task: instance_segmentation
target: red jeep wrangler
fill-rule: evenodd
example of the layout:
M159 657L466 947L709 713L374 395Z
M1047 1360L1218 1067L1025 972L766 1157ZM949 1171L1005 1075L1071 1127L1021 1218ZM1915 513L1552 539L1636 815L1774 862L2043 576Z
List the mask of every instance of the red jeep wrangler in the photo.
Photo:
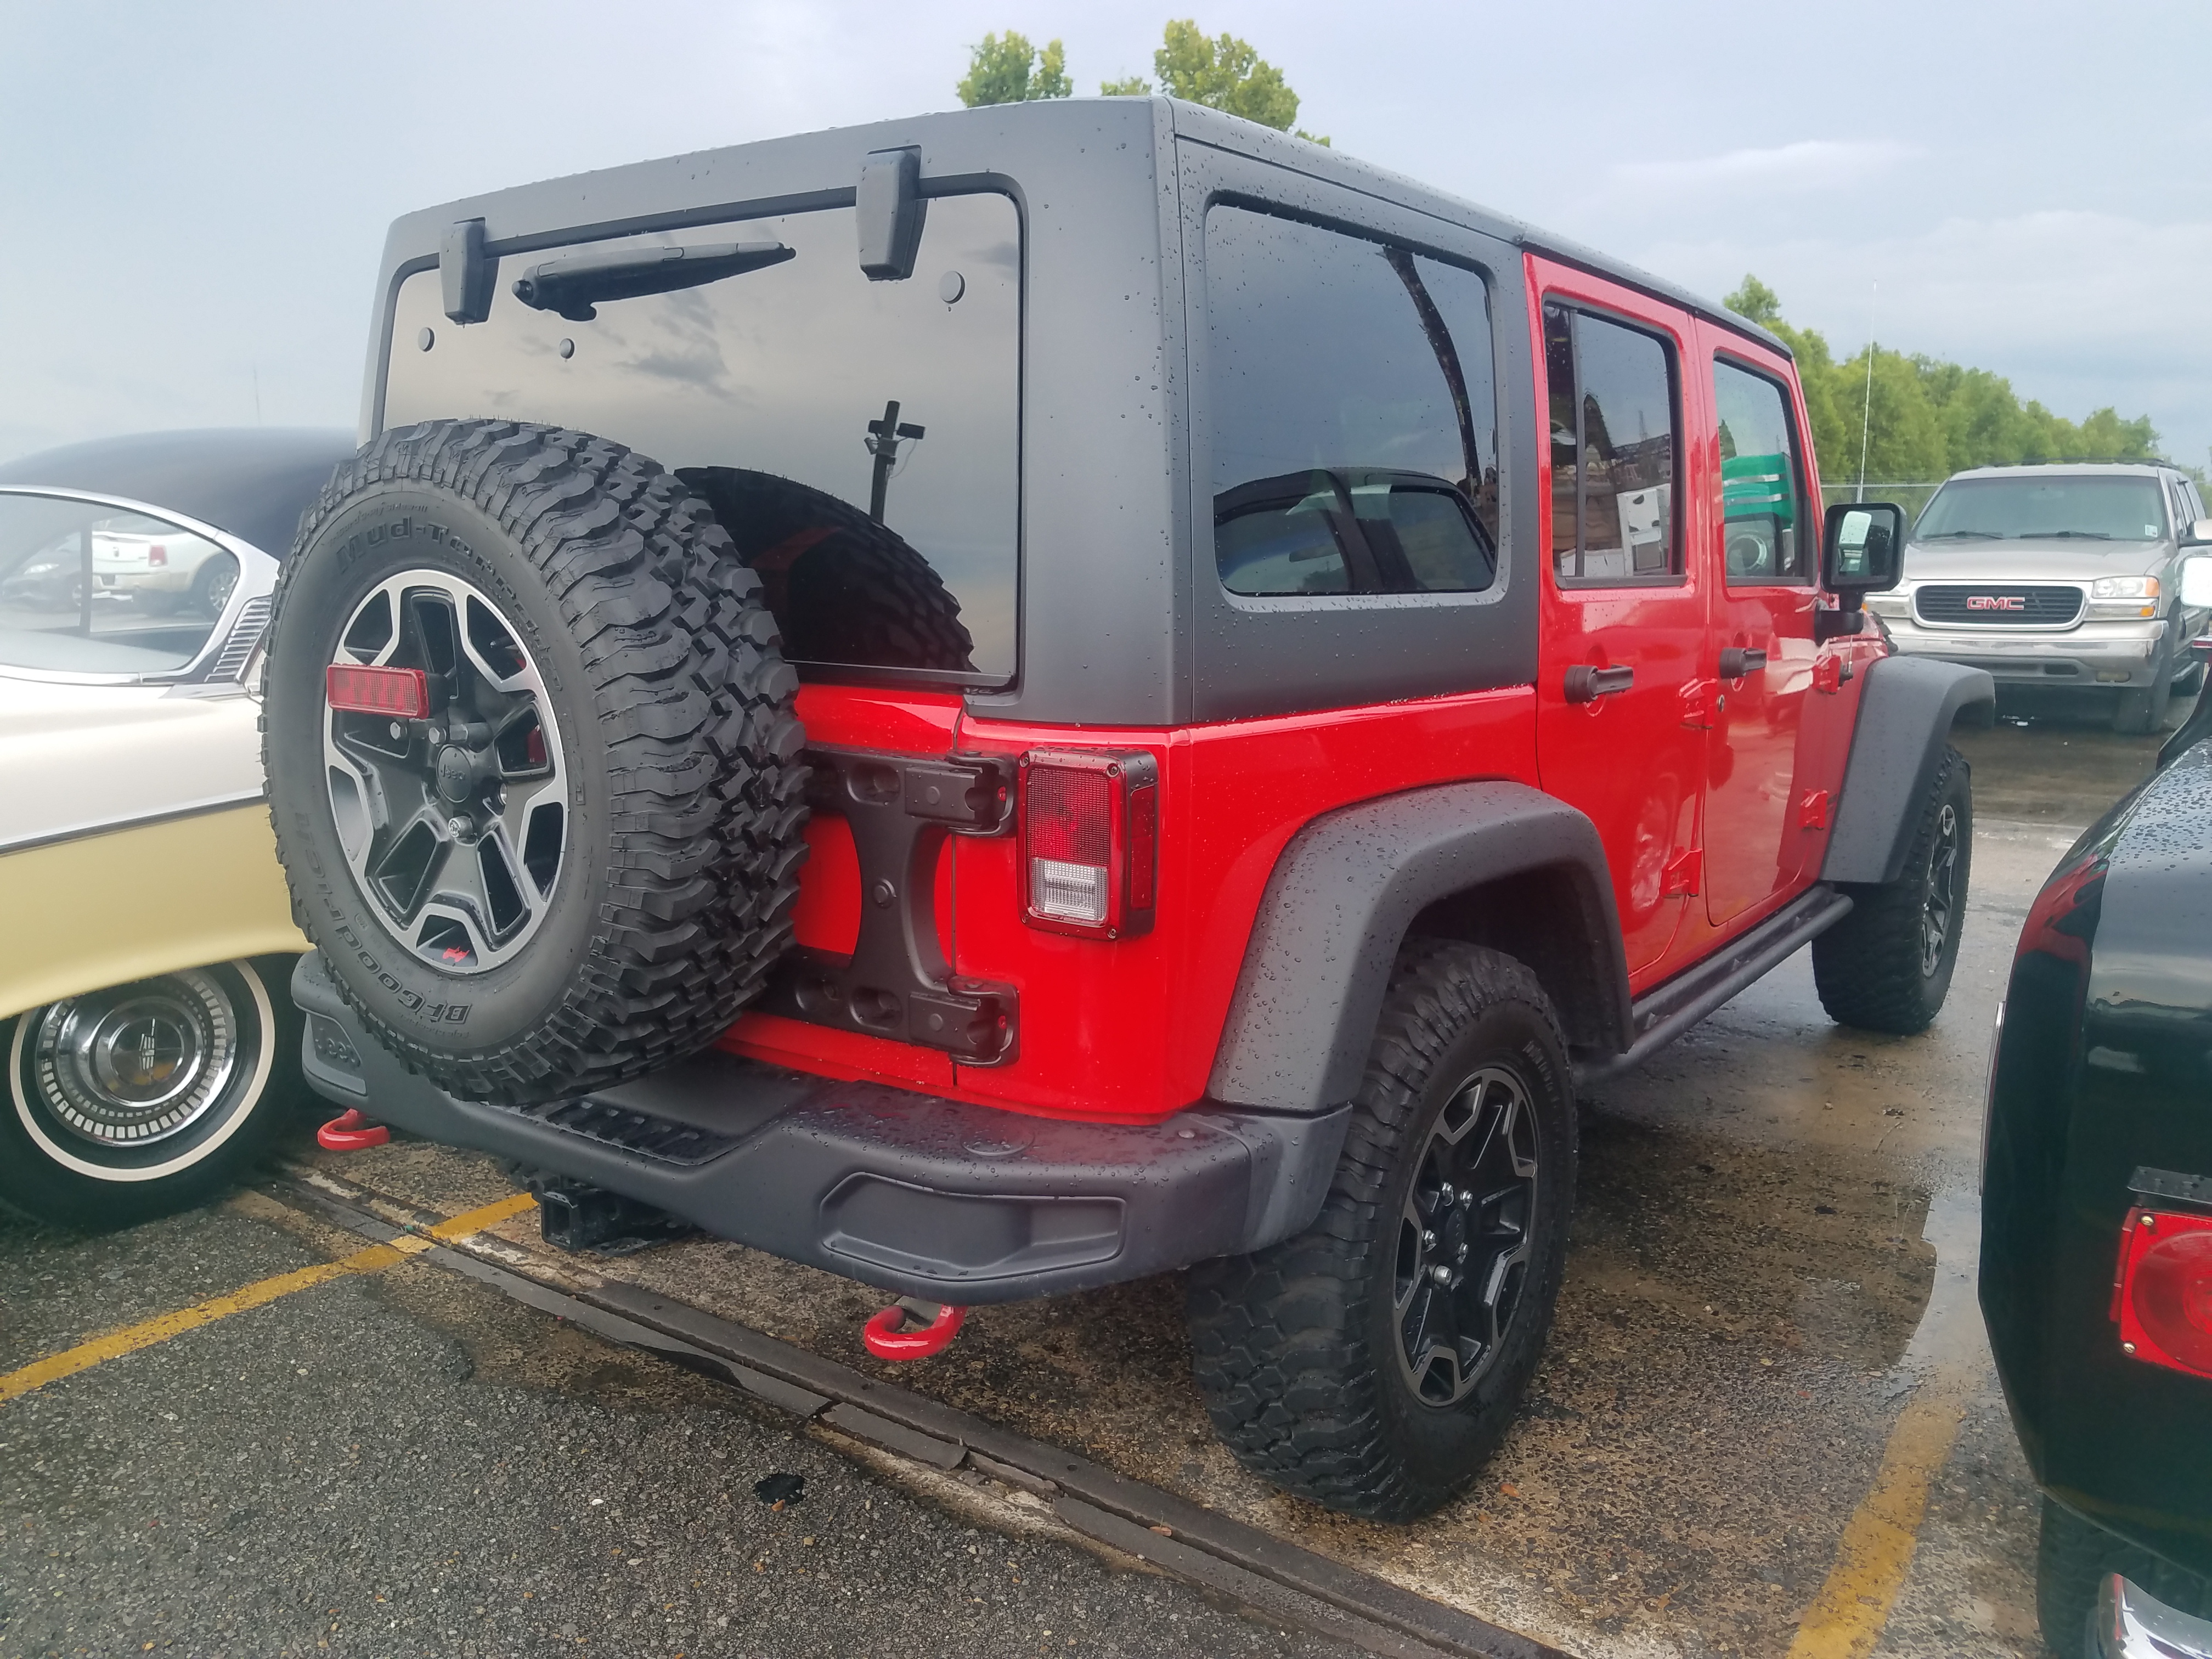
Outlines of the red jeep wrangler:
M1951 720L1992 696L1985 673L1887 654L1858 599L1894 580L1903 526L1893 507L1820 510L1802 402L1786 349L1746 321L1592 254L1322 148L1164 99L998 107L775 141L527 186L400 219L381 270L359 453L304 520L269 635L266 747L273 818L312 956L295 979L314 1085L376 1120L520 1162L564 1206L648 1205L726 1238L952 1308L1187 1269L1196 1377L1222 1435L1254 1470L1334 1509L1406 1518L1460 1492L1496 1445L1539 1356L1559 1285L1577 1161L1576 1084L1641 1058L1809 941L1828 1012L1874 1030L1918 1031L1945 996L1966 900L1972 802Z

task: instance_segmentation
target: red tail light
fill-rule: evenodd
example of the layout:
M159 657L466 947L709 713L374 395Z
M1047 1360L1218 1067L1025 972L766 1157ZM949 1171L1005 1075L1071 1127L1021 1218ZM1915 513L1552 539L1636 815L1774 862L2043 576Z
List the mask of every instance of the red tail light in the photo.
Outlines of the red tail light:
M149 548L148 561L149 566L159 567L166 567L167 561L166 547L161 544L154 544Z
M1019 799L1024 890L1024 917L1030 925L1045 930L1108 939L1134 937L1149 931L1153 922L1156 884L1158 800L1157 763L1148 753L1034 750L1021 757Z
M326 695L329 706L336 711L381 714L404 718L421 718L429 714L430 702L426 673L422 670L334 665L326 670Z
M2123 1239L2114 1307L2124 1352L2136 1359L2212 1379L2212 1216L2138 1209L2132 1212Z

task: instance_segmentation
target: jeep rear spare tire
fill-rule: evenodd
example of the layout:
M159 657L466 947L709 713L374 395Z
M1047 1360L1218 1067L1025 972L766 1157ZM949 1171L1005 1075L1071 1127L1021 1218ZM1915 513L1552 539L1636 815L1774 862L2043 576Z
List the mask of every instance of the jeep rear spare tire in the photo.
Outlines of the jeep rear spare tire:
M707 506L669 471L617 445L568 430L506 422L457 420L387 431L337 472L309 513L278 585L266 683L264 754L276 834L299 920L371 1033L439 1085L462 1097L516 1104L574 1095L631 1078L710 1043L756 992L789 937L805 817L795 685L759 586Z

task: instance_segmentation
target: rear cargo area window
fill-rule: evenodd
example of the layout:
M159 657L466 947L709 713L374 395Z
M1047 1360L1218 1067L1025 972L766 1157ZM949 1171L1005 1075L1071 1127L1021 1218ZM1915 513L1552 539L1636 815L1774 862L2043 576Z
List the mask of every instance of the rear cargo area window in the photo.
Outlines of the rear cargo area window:
M1480 592L1496 581L1498 544L1497 416L1486 285L1478 273L1400 248L1225 204L1209 212L1206 236L1206 401L1211 439L1216 556L1221 581L1232 592L1255 596Z
M1021 246L1018 213L1009 198L981 193L930 200L912 277L872 283L859 268L854 210L841 208L552 248L503 258L489 320L464 327L447 321L437 270L410 275L398 292L386 377L384 426L472 416L550 422L618 441L678 472L711 506L764 585L791 659L817 671L1002 684L1016 672ZM541 304L588 260L684 246L697 270L730 272L669 291L610 298L603 275L581 304L534 309L514 291L535 272ZM771 263L720 251L780 243Z

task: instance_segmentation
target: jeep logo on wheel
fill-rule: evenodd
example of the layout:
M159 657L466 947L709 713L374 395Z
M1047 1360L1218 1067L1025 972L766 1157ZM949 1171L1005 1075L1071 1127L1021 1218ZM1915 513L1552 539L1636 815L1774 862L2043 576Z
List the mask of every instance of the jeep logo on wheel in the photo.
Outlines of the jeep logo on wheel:
M2018 612L2026 611L2027 604L2024 596L2008 595L1975 594L1967 597L1966 603L1968 611Z

